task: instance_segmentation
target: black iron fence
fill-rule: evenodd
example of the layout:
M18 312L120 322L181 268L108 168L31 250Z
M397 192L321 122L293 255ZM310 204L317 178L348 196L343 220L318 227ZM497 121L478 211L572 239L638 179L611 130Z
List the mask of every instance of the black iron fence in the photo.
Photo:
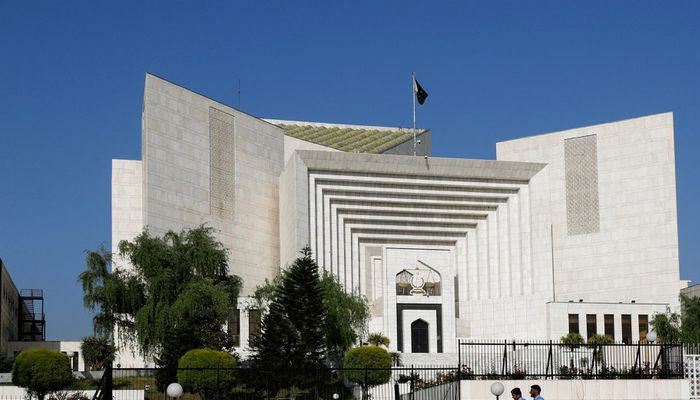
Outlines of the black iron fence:
M83 380L77 389L94 392L93 400L169 400L166 390L168 383L179 382L186 390L180 400L264 400L275 399L322 400L459 400L460 380L482 379L486 380L529 379L681 379L684 375L684 363L683 346L679 344L625 344L569 345L551 341L535 342L493 341L468 342L459 341L458 365L424 367L406 366L383 369L322 369L303 374L297 370L271 372L242 367L231 369L219 368L179 369L163 378L164 370L152 368L108 368L100 379Z
M592 344L570 345L552 341L532 342L502 341L460 341L458 345L460 372L462 379L645 379L649 378L678 379L683 378L683 346L679 344L656 344L648 343L626 344Z
M459 400L459 368L453 367L395 367L387 369L326 369L318 371L319 381L310 387L299 389L294 381L289 382L288 387L279 389L266 387L262 385L251 386L244 383L254 381L256 376L263 376L267 372L246 368L226 369L222 368L196 369L177 369L177 380L186 390L180 400L256 400L282 399L309 400ZM93 381L95 392L93 399L134 400L169 400L167 393L167 382L159 382L158 376L161 370L150 368L113 368L106 370L102 379Z

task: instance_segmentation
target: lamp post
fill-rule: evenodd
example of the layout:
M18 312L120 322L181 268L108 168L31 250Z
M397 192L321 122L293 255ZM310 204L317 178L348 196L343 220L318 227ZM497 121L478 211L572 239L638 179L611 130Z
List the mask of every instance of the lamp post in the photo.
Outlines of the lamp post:
M657 339L657 335L655 331L654 330L650 330L652 331L649 331L646 337L646 338L649 343L653 343Z
M182 396L183 392L183 390L182 386L178 383L173 383L169 384L166 390L168 396L176 399Z
M490 390L491 392L496 398L498 400L500 395L503 394L504 390L505 390L504 385L500 382L495 382L491 385Z

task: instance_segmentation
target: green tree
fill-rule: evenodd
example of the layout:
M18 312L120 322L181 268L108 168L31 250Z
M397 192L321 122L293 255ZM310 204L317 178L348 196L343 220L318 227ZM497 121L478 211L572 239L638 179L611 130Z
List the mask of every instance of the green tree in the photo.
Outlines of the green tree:
M390 339L382 334L383 333L371 333L368 335L367 342L370 344L374 346L381 346L388 347L390 343Z
M650 323L656 333L660 343L674 343L681 342L691 344L700 344L700 298L680 295L681 314L675 313L667 309L666 313L655 314Z
M610 344L614 343L614 339L607 335L594 334L587 338L588 339L587 343L591 345L599 345Z
M224 393L228 392L234 388L236 379L235 374L235 370L237 363L235 357L226 352L207 349L197 349L189 351L180 358L178 365L177 379L186 391L199 394L202 400L208 400L214 398L216 393Z
M341 366L344 354L353 344L357 343L358 338L366 334L367 326L370 316L369 306L366 298L358 293L349 293L344 290L342 285L335 276L324 271L321 276L320 283L323 290L323 305L327 318L324 326L328 359L333 365ZM257 287L254 296L258 304L258 308L266 311L278 287L280 287L287 271L282 271L270 281L266 279L265 284Z
M63 389L71 384L73 379L69 358L60 352L41 348L32 348L23 351L16 357L12 371L12 383L18 386L26 389L30 396L36 396L39 400L43 400L46 394Z
M228 311L235 309L241 280L238 276L228 274L228 254L222 244L214 238L214 229L205 225L196 228L179 232L168 231L163 237L153 236L146 230L131 241L122 241L119 245L119 254L131 264L132 268L126 269L114 268L110 271L113 256L102 248L87 253L86 270L80 274L79 279L83 286L85 306L96 311L94 322L96 332L105 336L112 335L115 326L125 342L134 343L143 356L153 356L161 368L158 377L159 387L174 380L179 358L189 350L195 348L230 349L233 343L224 330Z
M7 349L3 348L1 349L0 350L0 373L7 373L12 371L12 369L14 361L14 357L10 354L8 353Z
M81 350L87 369L92 371L101 370L103 369L114 360L116 349L109 337L101 337L91 336L82 339Z
M574 349L581 345L585 343L584 339L581 335L577 333L572 332L564 336L562 336L560 340L562 344L568 345L571 349Z
M323 305L323 294L317 265L311 256L311 250L307 246L301 251L302 255L286 270L281 279L280 285L276 287L267 312L261 321L261 333L252 337L249 344L252 351L251 363L254 369L258 371L254 385L271 391L275 394L278 390L294 386L303 389L310 388L319 381L319 373L324 367L327 340L324 327L328 318Z
M607 335L594 334L588 337L588 345L594 349L594 359L597 364L605 365L605 345L614 343L613 338Z
M356 343L360 337L366 334L368 322L371 316L367 299L358 292L346 292L341 284L335 276L324 271L321 280L321 285L323 289L323 304L327 319L325 327L328 353L330 360L336 365L341 365L344 353Z
M391 354L386 350L377 346L366 346L349 349L346 353L344 360L345 377L350 381L360 384L365 392L371 387L385 383L389 381L392 372L391 368L393 363ZM367 399L367 396L362 397Z

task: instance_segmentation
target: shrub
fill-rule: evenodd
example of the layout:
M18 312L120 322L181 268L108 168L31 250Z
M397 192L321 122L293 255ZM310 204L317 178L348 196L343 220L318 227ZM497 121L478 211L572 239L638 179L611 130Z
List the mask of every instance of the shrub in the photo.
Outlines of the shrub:
M376 346L381 346L388 347L390 343L390 339L387 337L380 333L370 333L367 340L369 344Z
M561 343L567 345L572 349L576 348L579 346L584 344L585 342L583 338L580 334L573 332L561 337Z
M39 348L32 348L23 351L16 357L12 371L12 382L17 386L25 388L28 392L30 396L36 396L39 400L43 400L47 393L61 390L68 386L72 383L73 378L70 366L69 358L65 355L58 351Z
M113 361L116 353L116 348L112 343L110 339L103 337L93 337L84 337L81 344L81 349L86 366L86 370L94 371L103 369Z
M235 370L237 363L235 357L226 352L207 349L196 349L189 351L179 359L177 376L178 382L182 385L184 390L193 393L198 393L203 400L211 399L218 392L229 392L235 387Z
M588 344L594 345L603 344L611 344L615 341L609 336L607 335L593 334L595 335L591 335L588 339Z
M344 366L346 370L346 378L350 381L359 383L366 387L374 386L388 382L391 376L392 358L389 352L381 347L373 346L365 346L350 349L345 353Z

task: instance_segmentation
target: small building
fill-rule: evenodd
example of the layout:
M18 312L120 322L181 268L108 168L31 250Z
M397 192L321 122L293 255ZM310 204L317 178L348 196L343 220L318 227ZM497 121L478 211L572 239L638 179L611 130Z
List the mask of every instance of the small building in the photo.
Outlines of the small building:
M700 283L697 283L681 289L681 294L685 295L689 297L700 297Z

